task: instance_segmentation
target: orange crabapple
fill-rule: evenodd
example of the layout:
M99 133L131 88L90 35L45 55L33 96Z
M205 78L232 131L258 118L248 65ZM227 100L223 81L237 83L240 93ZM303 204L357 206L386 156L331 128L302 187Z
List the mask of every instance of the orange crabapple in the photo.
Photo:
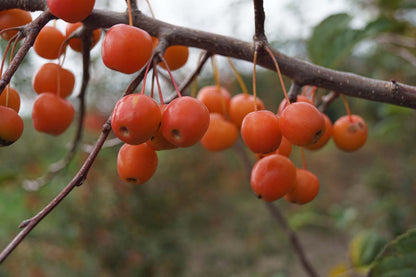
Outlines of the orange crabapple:
M220 87L218 90L218 86L205 86L198 91L197 95L197 99L204 103L208 109L210 113L217 113L221 114L225 116L228 114L231 96L227 89Z
M286 195L294 187L296 179L296 167L290 159L282 155L274 154L265 157L257 161L253 167L250 178L251 182L251 186L256 195L260 198L268 202L274 201Z
M311 104L306 102L296 102L287 106L282 112L280 116L280 127L283 135L292 143L298 146L308 146L317 142L324 133L325 129L325 121L322 113Z
M159 106L153 98L143 94L130 94L120 99L117 103L113 111L111 118L111 123L113 132L119 139L128 144L137 145L146 142L157 130L160 124L162 115Z
M180 147L188 147L193 145L200 141L209 127L210 117L208 109L200 100L187 96L183 96L175 99L169 103L163 114L161 126L163 136L171 143Z
M0 105L9 107L13 109L17 112L19 112L20 108L20 98L19 94L14 88L7 86L3 91L0 96Z
M20 138L23 132L24 124L22 119L15 110L9 107L4 106L0 106L0 147L7 146L12 144Z
M296 179L295 184L292 190L285 195L285 199L289 202L300 204L305 204L311 202L317 195L319 191L320 183L319 185L319 180L316 175L309 171L305 169L300 168L296 168Z
M265 110L251 112L245 116L241 126L241 135L244 142L252 152L257 153L269 153L276 150L279 146L281 141L282 135L279 125L279 117L271 111Z
M367 129L367 125L363 118L357 115L345 115L336 120L333 126L333 139L336 146L340 149L344 151L351 152L357 150L362 147L365 143L367 139L368 130Z
M210 119L209 126L207 130L201 140L201 145L206 149L210 151L221 151L226 149L234 145L237 140L239 136L239 132L235 124L231 122L226 120L221 114L215 113L210 113Z
M75 110L71 102L65 99L60 97L53 93L44 92L38 95L34 102L32 112L33 126L37 131L52 135L59 135L63 133L70 125L74 117Z
M151 36L145 31L136 27L124 24L116 24L109 29L104 38L101 50L101 54L104 64L109 68L127 74L131 74L136 72L142 68L148 61L151 58L153 49L153 42Z
M230 120L236 124L238 128L240 128L243 120L246 115L251 112L255 111L254 101L254 97L252 95L241 93L242 94L237 94L232 97L230 101L229 110L229 114ZM256 100L257 110L262 110L264 109L264 105L262 101L259 97L256 97Z
M120 149L118 153L117 160L117 167L118 173L121 179L130 184L139 185L144 183L152 177L156 171L158 164L158 158L156 153L146 142L141 144L137 145L124 144Z

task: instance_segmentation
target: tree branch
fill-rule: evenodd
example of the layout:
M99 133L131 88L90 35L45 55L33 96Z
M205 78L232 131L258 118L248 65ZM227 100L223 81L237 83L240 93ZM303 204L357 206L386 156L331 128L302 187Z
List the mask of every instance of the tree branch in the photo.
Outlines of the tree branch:
M253 36L254 41L260 41L267 42L267 38L266 38L264 25L265 19L265 15L263 3L263 0L253 0L254 8L255 27L255 31L254 38Z
M300 85L311 85L338 92L350 96L412 108L416 108L416 87L400 83L396 81L383 81L364 77L351 73L328 69L299 59L287 56L274 49L273 53L276 58L282 73ZM195 30L169 24L147 16L137 10L134 14L136 26L147 31L151 36L163 37L169 45L175 44L198 48L216 54L251 62L253 58L253 44L233 38L212 33ZM82 22L92 29L101 28L108 28L119 23L129 23L125 13L100 10L94 10L90 16ZM258 65L275 71L273 62L267 54L260 51L258 59ZM8 71L0 82L0 92L10 80L12 70ZM24 44L20 50L19 56L26 55L30 45ZM25 7L19 2L15 7ZM1 0L0 7L1 9L5 0ZM33 2L42 2L39 0L33 0ZM49 15L49 21L53 16ZM32 31L31 35L34 40Z

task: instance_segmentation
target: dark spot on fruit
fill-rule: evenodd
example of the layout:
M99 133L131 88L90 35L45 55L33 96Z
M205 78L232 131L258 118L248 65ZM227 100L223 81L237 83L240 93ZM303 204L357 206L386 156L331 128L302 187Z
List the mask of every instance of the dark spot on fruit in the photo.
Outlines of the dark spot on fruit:
M262 195L258 195L258 198L261 199L262 199Z
M127 127L123 126L122 125L119 129L119 130L123 136L128 136L129 134L129 129Z
M313 139L313 143L311 144L317 143L315 142L319 142L317 141L322 137L324 133L324 129L321 129L315 133Z
M0 145L3 146L7 146L13 144L11 143L15 143L13 142L15 141L5 140L0 137Z
M126 177L126 181L130 183L134 183L133 184L137 183L137 178L132 177L128 177L127 179Z
M181 134L179 130L177 129L173 129L171 132L172 137L176 140L180 140L181 138Z

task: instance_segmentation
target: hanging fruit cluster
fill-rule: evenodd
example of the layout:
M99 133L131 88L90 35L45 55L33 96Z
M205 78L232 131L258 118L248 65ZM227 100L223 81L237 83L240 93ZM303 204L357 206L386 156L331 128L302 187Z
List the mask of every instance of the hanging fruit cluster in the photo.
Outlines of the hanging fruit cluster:
M229 61L243 92L232 96L230 92L220 84L218 69L213 56L211 58L214 71L215 85L202 87L194 97L181 95L170 72L182 67L188 60L189 50L186 46L171 45L165 49L163 56L155 51L160 39L151 36L145 31L134 26L129 4L129 24L118 24L111 27L104 37L101 49L101 57L106 67L128 75L145 69L145 75L141 93L127 94L117 102L111 115L111 129L124 144L119 151L117 159L118 173L123 180L132 184L142 184L152 177L158 166L157 151L193 146L199 142L209 151L222 151L234 145L240 136L247 147L258 159L251 171L251 187L258 197L268 202L283 198L290 202L304 204L314 199L319 191L319 181L315 174L307 170L303 149L314 150L322 148L332 137L336 146L343 151L356 151L366 142L367 128L365 121L357 115L352 114L344 97L347 115L340 118L332 125L331 120L314 106L315 88L305 89L303 95L298 95L296 101L291 102L285 90L278 65L270 49L266 48L275 64L285 96L276 113L266 109L262 100L256 95L255 67L253 71L253 95L249 94L230 59ZM38 95L33 105L32 114L33 125L36 130L52 135L62 134L70 126L75 114L74 106L67 98L72 94L75 83L75 76L70 70L63 68L67 44L76 52L82 52L82 41L72 35L83 28L81 21L91 14L95 1L67 1L47 0L51 14L68 22L65 35L54 25L43 26L33 45L35 52L41 57L50 61L42 65L33 76L33 89ZM0 146L10 145L20 137L23 131L23 122L19 115L20 101L19 93L8 85L0 96ZM0 11L0 22L1 36L9 41L6 52L11 48L11 58L20 35L14 28L31 22L31 14L20 10ZM167 70L176 89L178 98L165 105L158 79L158 66ZM152 66L159 90L159 103L153 98L153 88L150 96L144 94L147 75L154 58L162 60ZM289 158L294 146L301 147L303 167L298 169ZM100 40L101 29L90 31L91 49ZM253 62L256 67L256 51ZM3 57L1 72L5 61Z

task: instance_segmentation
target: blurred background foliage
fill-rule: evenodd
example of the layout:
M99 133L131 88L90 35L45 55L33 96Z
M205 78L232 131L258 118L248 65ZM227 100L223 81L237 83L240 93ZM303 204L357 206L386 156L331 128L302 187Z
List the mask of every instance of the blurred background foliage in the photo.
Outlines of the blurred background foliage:
M116 156L120 145L102 149L84 184L78 188L30 234L0 268L0 276L276 276L305 276L285 234L273 220L261 201L254 196L249 185L246 155L252 165L256 159L239 143L234 148L220 153L210 153L198 145L189 148L158 152L159 166L154 178L142 186L131 186L119 180L116 170ZM298 233L308 257L320 274L333 276L348 269L369 264L384 243L415 226L416 188L414 167L416 163L414 111L407 108L348 98L352 111L365 118L369 127L369 138L365 147L354 153L344 153L336 149L331 140L323 150L306 153L307 165L320 179L321 189L317 198L310 204L298 207L283 200L275 202ZM360 27L352 26L353 14L342 13L330 15L315 27L309 38L270 42L278 49L331 68L353 72L369 77L388 80L392 79L416 86L414 64L411 59L416 55L415 26L414 15L416 7L413 1L355 0L350 5L369 11L371 18ZM74 126L62 136L52 137L35 132L27 115L24 134L18 142L0 151L0 245L5 246L18 231L17 226L43 208L75 175L87 154L81 150L67 168L46 185L34 191L24 184L45 174L49 166L64 156L75 132ZM89 121L80 148L85 151L98 137L102 118L107 118L112 107L132 78L103 69L99 57L95 56L92 66L92 78L87 100ZM269 110L276 110L283 95L275 73L258 69L257 91ZM29 56L13 79L13 85L19 89L28 106L35 96L30 83L35 61ZM221 71L221 83L234 94L242 92L229 67L224 62ZM326 112L333 121L346 113L342 101L337 98ZM215 83L209 63L198 81L199 87ZM295 148L291 157L297 166L301 166L299 149ZM251 92L251 73L243 71L243 77ZM361 253L363 237L368 238L365 243L367 253ZM176 79L181 80L187 72L175 72ZM69 53L68 60L80 61L80 57ZM172 91L165 81L164 91ZM329 92L319 89L318 96Z

